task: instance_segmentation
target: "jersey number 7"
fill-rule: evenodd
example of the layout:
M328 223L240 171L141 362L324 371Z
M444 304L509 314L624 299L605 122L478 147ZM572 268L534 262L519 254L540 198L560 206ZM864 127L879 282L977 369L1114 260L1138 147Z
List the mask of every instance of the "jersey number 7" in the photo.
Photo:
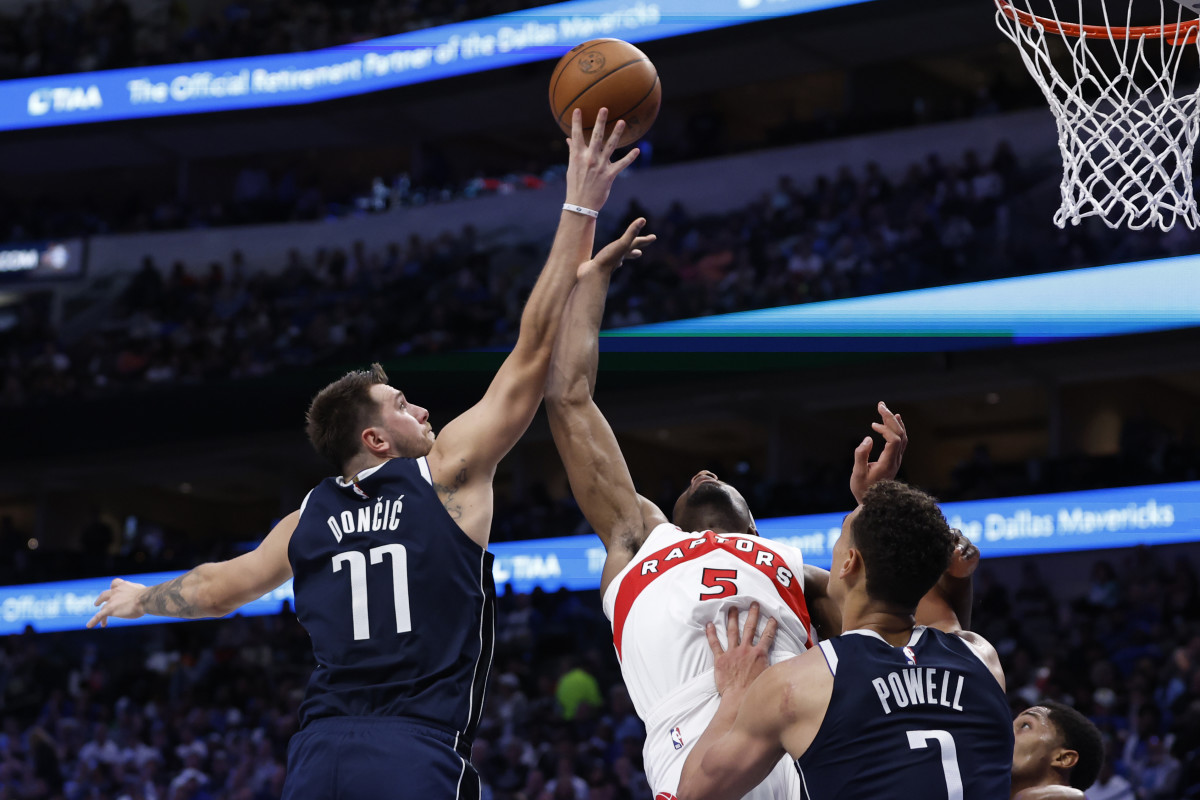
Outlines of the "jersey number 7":
M957 759L956 745L952 736L947 730L914 730L907 733L910 749L914 750L927 749L929 741L936 741L940 747L941 765L943 770L947 791L948 800L963 800L964 794L962 779Z

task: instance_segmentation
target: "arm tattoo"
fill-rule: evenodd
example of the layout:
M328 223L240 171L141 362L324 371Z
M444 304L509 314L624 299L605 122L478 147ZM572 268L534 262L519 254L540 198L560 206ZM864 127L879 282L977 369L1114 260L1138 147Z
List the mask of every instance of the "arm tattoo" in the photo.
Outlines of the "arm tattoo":
M461 501L456 498L456 493L467 482L467 469L464 465L455 475L451 485L447 485L436 482L433 485L446 510L454 521L461 522L463 515L463 506Z
M189 572L168 582L149 587L143 596L142 601L143 610L147 613L156 615L186 618L193 618L204 616L195 604L185 599L183 593L183 583L193 572Z

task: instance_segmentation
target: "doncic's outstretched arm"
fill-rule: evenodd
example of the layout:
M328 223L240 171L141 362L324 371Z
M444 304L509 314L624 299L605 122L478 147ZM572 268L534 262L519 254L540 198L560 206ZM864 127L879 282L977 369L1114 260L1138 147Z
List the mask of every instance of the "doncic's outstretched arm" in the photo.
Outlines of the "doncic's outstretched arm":
M566 469L571 488L583 514L606 547L608 556L601 585L601 591L638 550L648 528L666 519L657 508L639 498L613 431L593 400L598 364L598 339L610 276L623 259L640 256L640 249L654 240L652 235L612 243L595 258L581 266L577 284L570 297L554 352L546 388L547 412L555 444ZM639 230L645 221L639 218L632 226Z
M442 429L428 457L433 479L445 507L462 528L477 543L486 547L491 523L491 482L498 462L524 434L541 402L549 363L562 312L575 281L578 265L591 256L596 220L585 214L565 209L561 212L558 230L547 261L525 306L516 343L481 400ZM590 142L584 140L579 110L574 111L565 200L568 205L599 211L607 200L614 180L638 155L636 148L614 162L612 156L625 124L617 120L606 139L604 135L607 112L601 108Z
M170 581L149 587L118 578L94 602L101 608L87 624L88 629L96 626L107 627L109 617L135 619L147 614L191 619L223 616L275 589L293 575L287 553L289 543L300 515L298 511L290 514L278 523L255 550L227 561L203 564Z

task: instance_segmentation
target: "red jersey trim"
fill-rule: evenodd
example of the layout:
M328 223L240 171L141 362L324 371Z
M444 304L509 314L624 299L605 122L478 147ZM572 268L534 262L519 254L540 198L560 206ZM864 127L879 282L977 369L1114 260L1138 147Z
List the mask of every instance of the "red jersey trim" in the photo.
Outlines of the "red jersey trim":
M655 579L677 566L718 550L730 553L769 578L781 597L800 620L806 632L806 649L813 646L807 632L811 629L810 618L802 588L802 575L795 573L789 563L763 540L727 536L707 531L698 537L678 541L638 561L623 578L615 601L613 621L613 635L618 657L622 658L622 634L628 614L635 600ZM791 585L785 587L778 581L776 569L784 565L793 573ZM757 552L765 551L775 555L775 564L771 566L757 563ZM750 551L739 550L734 544L738 541L750 541L754 545ZM643 565L655 559L658 563L655 571L643 572ZM682 553L670 559L671 551L679 549Z

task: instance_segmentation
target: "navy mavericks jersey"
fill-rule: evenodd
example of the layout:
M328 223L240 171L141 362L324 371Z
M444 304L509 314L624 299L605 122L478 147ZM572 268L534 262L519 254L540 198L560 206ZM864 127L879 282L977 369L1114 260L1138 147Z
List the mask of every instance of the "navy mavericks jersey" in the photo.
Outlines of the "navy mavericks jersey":
M819 643L834 678L833 694L826 715L811 746L796 762L810 800L912 800L1009 800L1013 734L1008 702L995 677L962 639L931 628L917 627L906 647L893 647L873 631L857 630Z
M289 545L297 617L310 635L317 664L300 711L302 727L317 718L336 716L394 716L417 720L472 740L478 720L493 653L495 588L492 576L492 555L471 540L450 517L435 492L426 459L397 458L358 474L350 484L338 477L324 479L306 498Z

